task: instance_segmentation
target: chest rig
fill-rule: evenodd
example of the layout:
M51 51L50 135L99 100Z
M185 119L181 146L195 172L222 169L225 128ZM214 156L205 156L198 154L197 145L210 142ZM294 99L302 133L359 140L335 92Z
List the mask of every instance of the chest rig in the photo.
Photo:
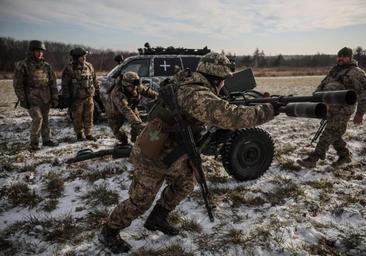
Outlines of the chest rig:
M31 88L36 88L40 89L48 87L49 79L48 69L44 62L42 61L37 62L29 60L27 61L26 62L26 70L27 68L26 81L27 85Z
M75 66L73 67L72 78L71 82L73 90L73 95L79 98L84 98L89 97L94 95L95 90L93 82L93 76L91 67L87 64L82 65L84 66Z

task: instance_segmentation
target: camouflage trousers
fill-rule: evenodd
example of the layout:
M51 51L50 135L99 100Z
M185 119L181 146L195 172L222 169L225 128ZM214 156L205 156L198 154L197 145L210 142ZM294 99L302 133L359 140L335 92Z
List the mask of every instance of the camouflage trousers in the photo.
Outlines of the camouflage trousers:
M128 137L126 133L122 128L122 127L126 120L123 116L109 116L108 119L109 126L111 127L112 131L115 136L121 143L126 144L128 143ZM141 130L138 129L135 125L131 125L131 132L130 130L131 137L131 141L134 142L139 134L140 134Z
M315 152L320 158L324 160L330 145L332 145L337 152L337 154L341 156L345 156L349 154L349 150L347 149L346 144L342 137L346 131L347 127L348 119L349 121L350 116L342 116L344 117L332 118L328 118L326 126L323 132L320 137L316 147Z
M171 165L169 169L167 169L158 161L149 160L142 156L139 148L135 146L131 154L130 159L135 166L133 179L129 189L129 198L117 205L117 206L112 212L107 221L107 225L111 227L111 228L122 229L129 226L132 221L137 218L149 209L152 204L164 181L166 181L166 186L162 192L157 202L157 204L170 211L172 210L193 191L195 183L194 175L188 165L187 157L183 156Z
M93 126L93 116L94 106L93 97L87 97L89 98L81 99L75 99L72 104L71 109L70 109L72 114L74 130L77 135L81 135L84 132L86 136L91 135Z
M115 137L122 143L127 144L128 140L128 138L125 132L122 128L123 123L124 125L125 119L125 118L121 116L108 116L108 120L109 126L110 126Z
M43 105L31 106L28 111L32 119L31 130L30 138L31 142L31 144L38 145L40 136L41 134L43 142L49 141L50 139L49 118L49 112L50 108L49 104L41 104Z

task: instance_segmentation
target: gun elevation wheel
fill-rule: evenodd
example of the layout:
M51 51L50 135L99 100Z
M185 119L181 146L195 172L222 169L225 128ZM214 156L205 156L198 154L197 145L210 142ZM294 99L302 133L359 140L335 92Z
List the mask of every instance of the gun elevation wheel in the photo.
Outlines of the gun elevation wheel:
M264 130L256 128L251 128L249 129L242 129L234 132L230 138L225 144L223 148L222 157L223 166L228 173L236 179L240 181L243 181L255 179L259 177L268 169L272 162L274 155L274 145L271 136Z

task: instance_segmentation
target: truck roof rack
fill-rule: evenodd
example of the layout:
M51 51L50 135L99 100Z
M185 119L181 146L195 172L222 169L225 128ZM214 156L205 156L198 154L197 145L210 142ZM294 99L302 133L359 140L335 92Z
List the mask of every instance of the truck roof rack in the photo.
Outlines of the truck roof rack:
M156 47L152 48L148 42L144 44L144 48L139 48L138 51L140 55L204 55L210 52L211 52L211 50L207 48L207 46L201 49L196 49L180 48L176 48L172 46L166 48L162 47Z

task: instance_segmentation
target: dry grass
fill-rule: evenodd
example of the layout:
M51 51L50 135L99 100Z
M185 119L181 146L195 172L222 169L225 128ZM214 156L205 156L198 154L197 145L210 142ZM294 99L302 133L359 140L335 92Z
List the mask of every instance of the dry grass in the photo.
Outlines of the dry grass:
M149 249L141 248L132 254L134 256L192 256L195 255L191 252L186 252L182 246L178 244L172 244L160 249Z
M5 193L8 198L9 202L14 206L24 206L32 208L36 206L41 200L40 196L38 196L35 192L30 189L26 183L20 182L16 182L18 183L14 183L7 188L6 189Z
M92 190L87 193L86 195L82 196L82 199L86 200L87 203L94 207L98 205L109 206L113 205L118 204L119 198L119 194L109 189L105 186L95 186Z

